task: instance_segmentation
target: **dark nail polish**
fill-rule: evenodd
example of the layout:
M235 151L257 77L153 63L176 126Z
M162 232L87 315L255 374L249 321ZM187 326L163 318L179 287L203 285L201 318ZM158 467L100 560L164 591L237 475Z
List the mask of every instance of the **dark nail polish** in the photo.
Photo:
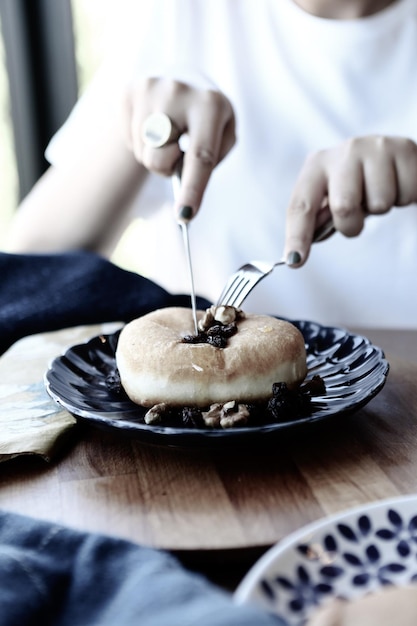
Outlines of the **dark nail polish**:
M292 266L298 265L301 261L302 259L300 254L296 251L291 251L287 256L287 257L286 261L287 265Z
M181 207L178 213L178 215L179 219L187 221L191 219L193 216L193 211L192 207L188 206L184 206L182 207Z

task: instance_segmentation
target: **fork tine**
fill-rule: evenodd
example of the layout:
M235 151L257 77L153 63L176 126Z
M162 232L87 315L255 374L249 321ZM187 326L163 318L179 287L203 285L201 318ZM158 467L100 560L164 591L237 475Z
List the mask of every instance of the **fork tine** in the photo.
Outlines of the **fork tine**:
M239 290L235 290L235 291L229 298L227 304L234 307L238 308L245 299L249 293L256 285L260 277L256 277L256 280L242 280L239 286Z
M262 277L258 274L246 274L237 272L234 277L234 280L231 281L228 288L224 290L222 297L219 299L219 303L225 305L234 306L238 308L240 305L260 279Z
M253 261L242 266L230 277L220 297L217 302L218 305L227 305L239 308L245 299L259 281L272 272L277 263L273 264L260 261Z
M218 300L218 304L229 305L231 300L241 284L243 282L246 280L244 275L239 271L238 271L230 277L219 299Z
M269 263L261 261L253 261L242 266L230 277L224 288L220 297L217 302L217 305L229 305L239 308L245 299L256 285L264 278L272 272L275 267L286 264L286 260L282 259L275 263ZM315 231L313 241L320 241L331 235L335 231L332 220L330 220Z

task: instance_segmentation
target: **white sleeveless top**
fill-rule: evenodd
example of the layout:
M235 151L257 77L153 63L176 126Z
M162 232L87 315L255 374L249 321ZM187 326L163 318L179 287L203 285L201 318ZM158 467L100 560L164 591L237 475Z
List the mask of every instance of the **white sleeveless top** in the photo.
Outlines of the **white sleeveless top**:
M314 17L301 9L291 0L125 0L121 3L123 35L118 42L118 53L103 68L66 123L51 142L46 155L58 167L79 150L86 127L91 123L100 124L100 109L104 117L117 83L141 75L166 75L200 85L214 85L229 97L236 113L238 142L232 151L214 171L200 211L189 227L197 293L216 301L227 276L248 260L279 260L283 247L286 209L301 166L309 152L331 147L350 137L377 134L404 136L417 141L417 0L399 0L379 14L356 20L331 20ZM257 287L246 303L244 309L337 325L352 326L417 328L417 210L415 206L392 210L388 215L368 218L362 235L351 240L337 234L325 242L314 245L306 266L298 270L280 267ZM137 253L139 269L172 292L188 292L188 280L180 231L173 218L170 181L153 175L135 205L135 214L145 216L144 236Z

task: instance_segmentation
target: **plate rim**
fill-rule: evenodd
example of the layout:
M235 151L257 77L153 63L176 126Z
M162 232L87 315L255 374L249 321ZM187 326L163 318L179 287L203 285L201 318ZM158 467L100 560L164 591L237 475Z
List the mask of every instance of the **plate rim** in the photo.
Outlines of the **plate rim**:
M50 361L49 365L44 374L44 383L49 396L78 420L88 422L103 427L131 433L141 434L143 439L150 441L159 438L166 438L171 440L173 445L179 445L176 440L187 440L186 446L203 439L206 443L239 438L245 439L250 436L259 436L274 435L279 432L283 434L301 427L308 427L313 424L326 422L338 415L349 415L357 411L373 399L382 389L386 382L390 367L383 350L364 335L349 330L341 326L325 325L318 322L306 320L291 320L287 318L276 316L292 323L303 333L303 329L314 329L319 332L331 332L342 333L344 337L359 339L378 353L379 363L382 367L378 380L365 397L359 398L350 406L339 411L332 411L325 415L316 416L311 415L287 422L274 422L253 426L247 426L224 429L192 428L155 425L150 426L144 423L131 421L118 417L120 411L108 412L85 410L74 406L64 399L52 389L49 375L53 370L55 363L62 360L69 353L79 348L87 347L94 342L105 339L113 338L120 333L121 328L109 333L100 333L83 342L78 343L68 347ZM132 413L136 409L132 401Z
M331 515L323 516L316 520L304 525L283 538L268 549L256 562L245 575L234 592L233 597L234 602L241 605L252 601L252 595L254 592L262 574L266 575L267 572L282 555L302 540L305 536L320 532L330 526L334 525L352 515L356 515L360 513L366 513L396 505L415 501L417 511L417 493L410 493L372 501L344 509Z

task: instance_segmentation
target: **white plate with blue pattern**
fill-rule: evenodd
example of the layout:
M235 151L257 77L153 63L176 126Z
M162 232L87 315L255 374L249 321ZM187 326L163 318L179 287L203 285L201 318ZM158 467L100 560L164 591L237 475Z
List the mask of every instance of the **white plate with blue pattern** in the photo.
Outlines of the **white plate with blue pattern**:
M235 599L238 604L253 603L278 616L290 626L302 626L316 608L331 598L353 599L377 590L386 585L402 586L417 581L417 495L409 495L364 505L318 521L302 528L268 550L251 569L242 581L235 593Z

